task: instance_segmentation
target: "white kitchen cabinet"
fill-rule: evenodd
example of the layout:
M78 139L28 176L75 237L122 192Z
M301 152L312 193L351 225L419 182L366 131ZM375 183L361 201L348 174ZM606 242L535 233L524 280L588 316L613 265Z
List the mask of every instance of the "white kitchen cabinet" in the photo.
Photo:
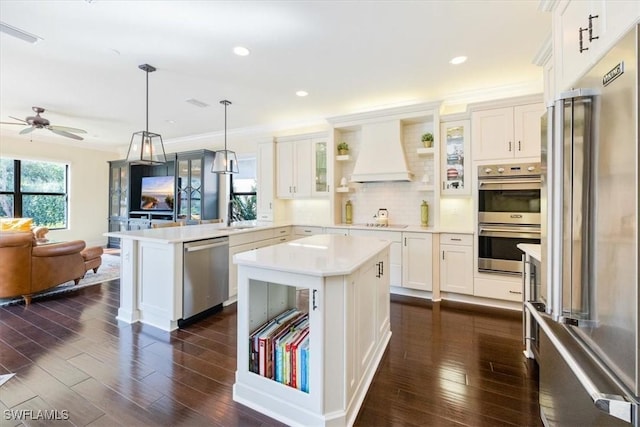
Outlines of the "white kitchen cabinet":
M323 227L315 226L294 226L292 232L294 240L295 239L313 235L322 234L324 230Z
M257 219L263 221L272 221L274 214L274 193L275 179L274 175L275 167L274 142L258 143L257 158Z
M545 110L543 103L538 103L517 106L475 111L472 114L472 149L474 161L483 160L495 160L540 157L541 146L540 119Z
M491 278L486 278L474 277L474 296L495 299L517 302L522 302L523 294L521 279L509 280L499 280Z
M323 231L326 234L338 234L346 236L349 235L349 228L339 227L325 227Z
M289 240L291 236L291 226L285 226L276 228L233 235L229 236L229 301L235 300L237 293L238 276L237 275L237 266L233 261L233 256L238 253L257 249L275 244L282 243Z
M286 199L320 197L328 197L330 189L330 182L332 174L328 155L331 151L328 145L327 140L321 133L279 138L276 147L277 168L276 191L278 198Z
M466 234L457 234L443 233L440 237L440 290L443 291L461 294L473 295L473 236Z
M402 232L402 287L426 291L433 291L433 251L432 247L433 243L432 235L428 233Z
M370 247L361 247L346 253L343 244L334 244L335 239L324 239L306 241L310 245L297 248L283 248L280 256L289 262L274 262L267 252L240 261L239 270L237 365L233 394L234 400L289 425L320 426L352 425L390 339L389 281L384 267L388 261L388 248L379 243L373 255ZM309 314L308 392L288 386L249 370L249 336L258 327L289 308L296 308ZM343 264L333 263L328 256L335 253L342 253ZM327 245L327 252L318 254L317 245ZM300 303L299 293L309 293L304 303ZM296 262L297 255L312 262Z
M640 3L636 0L606 1L600 0L562 0L555 6L553 20L554 58L557 86L560 92L571 89L577 80L586 73L593 64L616 43L617 39L625 33L640 18Z
M390 285L398 287L402 286L402 270L403 266L402 259L402 232L394 231L356 229L353 228L349 230L349 235L356 236L366 236L379 238L383 240L388 240L392 242L390 248L390 258L389 267Z
M313 197L324 197L329 195L330 186L328 154L329 147L325 139L312 139L311 143L312 149L312 161L313 181L311 191Z
M441 149L441 162L442 166L441 171L441 194L446 195L471 195L471 177L470 128L470 120L456 120L458 121L442 122L440 134L442 138Z

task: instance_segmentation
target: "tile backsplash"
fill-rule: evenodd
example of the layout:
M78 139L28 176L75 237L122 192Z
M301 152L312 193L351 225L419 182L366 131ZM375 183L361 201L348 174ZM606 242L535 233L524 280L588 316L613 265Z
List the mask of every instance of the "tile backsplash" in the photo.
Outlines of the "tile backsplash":
M342 217L344 221L344 203L350 199L353 205L353 223L367 223L373 221L373 217L381 207L388 210L390 223L416 225L420 225L420 207L422 200L426 200L430 207L429 226L433 226L434 191L420 191L422 178L426 175L429 184L438 184L438 180L435 176L434 156L421 156L417 155L417 149L423 146L421 140L421 135L426 132L434 132L432 122L408 124L403 125L403 146L408 168L413 174L413 182L388 182L350 183L356 190L335 200L341 204ZM344 132L341 136L341 140L346 141L350 147L350 153L353 159L357 158L361 145L358 131ZM356 162L349 162L340 162L336 171L337 182L343 177L349 180Z

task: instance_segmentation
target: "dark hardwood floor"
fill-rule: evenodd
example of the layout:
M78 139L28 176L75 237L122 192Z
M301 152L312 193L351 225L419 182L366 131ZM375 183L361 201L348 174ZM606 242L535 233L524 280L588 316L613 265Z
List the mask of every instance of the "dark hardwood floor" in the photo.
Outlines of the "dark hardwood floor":
M185 329L168 333L146 326L118 323L115 319L119 298L119 281L115 280L52 298L36 300L29 306L19 305L0 308L0 374L17 373L0 388L1 425L154 426L261 426L282 424L231 400L236 358L236 305ZM521 314L452 303L435 303L394 295L391 305L391 341L356 421L356 426L462 426L539 426L537 367L521 355ZM58 417L56 422L46 417Z

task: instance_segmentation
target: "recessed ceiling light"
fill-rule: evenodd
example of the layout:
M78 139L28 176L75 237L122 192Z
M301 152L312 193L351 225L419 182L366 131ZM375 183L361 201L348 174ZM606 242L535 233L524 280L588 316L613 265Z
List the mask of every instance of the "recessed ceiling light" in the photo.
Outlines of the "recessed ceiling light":
M463 63L466 62L467 58L466 56L457 56L450 60L450 63L454 65L458 65Z
M236 55L241 56L247 56L250 54L250 50L248 48L241 46L237 46L233 48L233 51Z
M300 90L296 92L296 95L300 97L304 97L308 95L308 92L301 90Z

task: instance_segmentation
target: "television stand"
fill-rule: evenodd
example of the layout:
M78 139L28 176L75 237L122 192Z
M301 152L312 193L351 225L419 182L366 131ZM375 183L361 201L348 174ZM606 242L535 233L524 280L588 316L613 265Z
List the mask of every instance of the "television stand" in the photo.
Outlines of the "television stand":
M150 221L153 220L167 220L174 221L174 215L173 211L129 211L129 218L134 219L145 219Z

